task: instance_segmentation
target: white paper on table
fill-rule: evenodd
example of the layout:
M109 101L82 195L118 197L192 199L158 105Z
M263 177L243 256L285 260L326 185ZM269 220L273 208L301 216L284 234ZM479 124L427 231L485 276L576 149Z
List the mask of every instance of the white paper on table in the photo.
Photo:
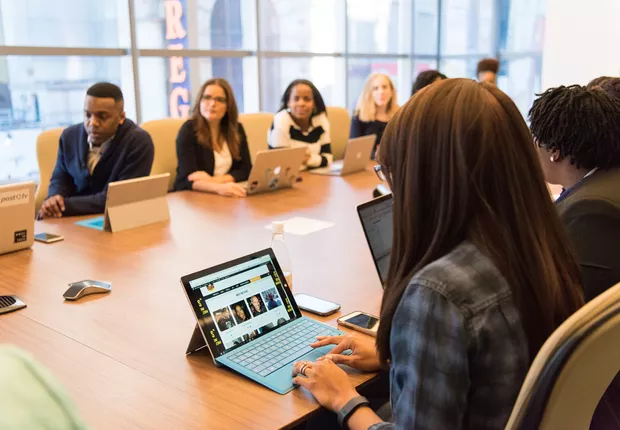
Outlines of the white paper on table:
M328 228L333 227L336 223L301 217L294 217L287 220L283 220L285 233L299 235L307 235ZM270 224L265 226L265 229L272 230L272 225Z

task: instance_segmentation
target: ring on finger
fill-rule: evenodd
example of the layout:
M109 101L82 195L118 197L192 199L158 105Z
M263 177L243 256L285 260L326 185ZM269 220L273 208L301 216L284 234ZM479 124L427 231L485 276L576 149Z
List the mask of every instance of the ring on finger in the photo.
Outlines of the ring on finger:
M304 362L301 368L299 373L304 376L306 376L305 372L308 367L309 364L306 362Z

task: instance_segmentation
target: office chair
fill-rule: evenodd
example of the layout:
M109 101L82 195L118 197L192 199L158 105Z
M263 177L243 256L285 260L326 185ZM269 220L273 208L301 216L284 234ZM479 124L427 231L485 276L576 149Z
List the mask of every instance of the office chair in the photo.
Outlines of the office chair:
M618 284L585 305L561 325L545 343L537 355L529 370L506 427L507 430L544 429L588 429L594 412L598 404L610 383L620 371L620 284Z
M37 213L47 196L51 177L56 164L60 137L64 128L60 127L42 131L37 138L36 147L36 152L40 178L38 186L35 195L35 213Z

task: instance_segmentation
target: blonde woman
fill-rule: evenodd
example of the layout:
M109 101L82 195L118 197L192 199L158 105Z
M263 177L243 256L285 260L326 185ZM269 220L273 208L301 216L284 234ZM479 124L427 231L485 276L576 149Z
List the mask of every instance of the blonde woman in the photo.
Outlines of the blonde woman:
M373 73L366 80L363 91L357 103L351 124L350 133L351 138L375 134L376 138L372 154L373 160L382 135L387 123L398 109L395 87L390 79L387 75L379 73Z

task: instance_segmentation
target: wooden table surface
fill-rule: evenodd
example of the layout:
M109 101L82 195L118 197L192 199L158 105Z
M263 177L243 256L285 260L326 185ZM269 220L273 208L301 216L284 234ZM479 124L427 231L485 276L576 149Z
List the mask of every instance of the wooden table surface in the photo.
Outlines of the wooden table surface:
M32 249L0 256L0 294L16 294L27 303L27 308L0 318L0 341L14 344L26 350L50 369L67 388L86 421L94 428L259 428L270 429L290 426L300 422L319 408L307 391L299 389L282 396L226 369L216 368L207 352L186 357L184 353L194 326L194 318L179 281L181 276L268 247L272 233L264 227L274 221L299 216L334 222L336 226L305 236L285 235L293 264L293 290L325 298L342 304L341 312L320 320L334 326L338 317L358 309L378 315L382 290L355 209L356 205L369 200L378 180L373 172L367 171L340 178L304 174L302 182L293 189L238 199L189 192L173 193L168 196L171 221L113 234L74 225L78 218L38 221L34 230L64 235L64 241L48 245L36 242ZM89 296L77 302L64 302L62 295L69 283L85 279L111 280L114 289L110 294ZM356 386L365 382L374 376L348 371Z

